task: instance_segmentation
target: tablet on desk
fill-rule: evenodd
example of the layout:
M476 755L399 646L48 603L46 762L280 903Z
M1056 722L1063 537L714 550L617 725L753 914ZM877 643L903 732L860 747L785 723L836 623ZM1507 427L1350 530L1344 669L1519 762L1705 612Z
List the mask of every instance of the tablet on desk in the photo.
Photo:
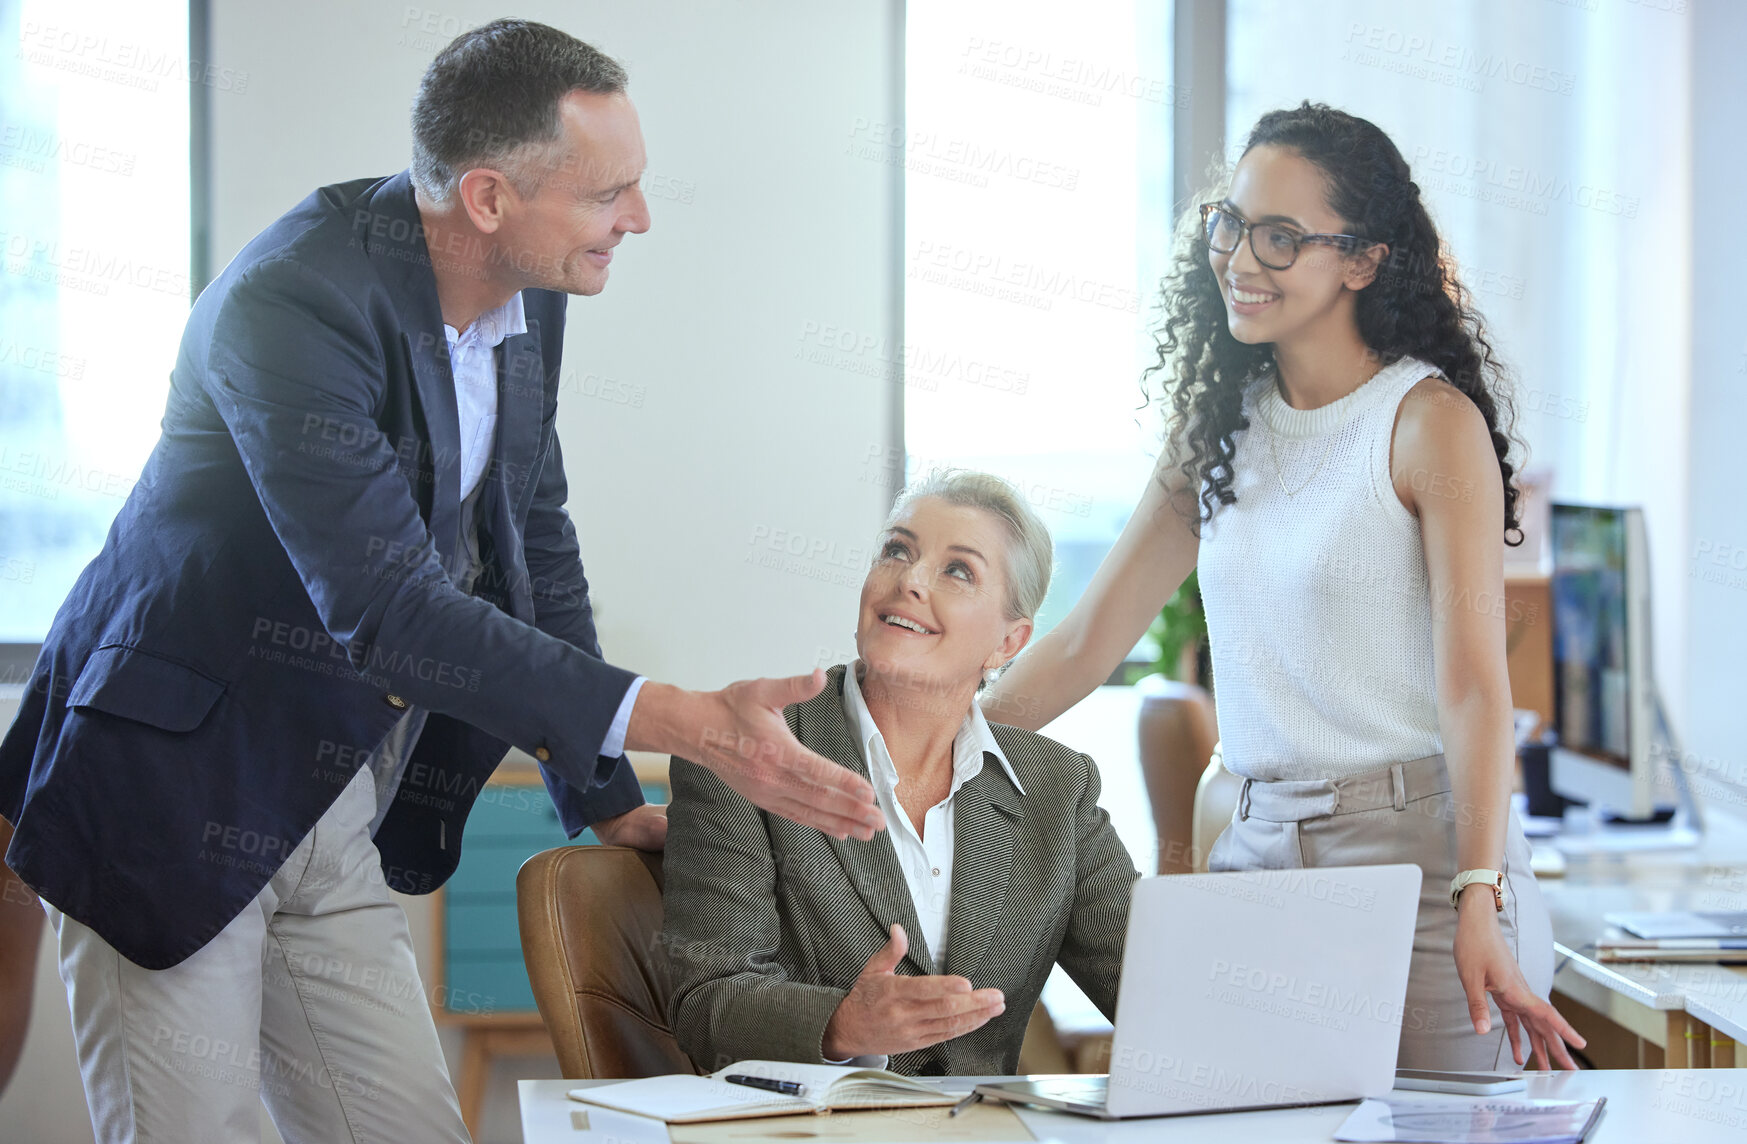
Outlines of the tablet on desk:
M1691 938L1716 938L1747 937L1747 911L1658 911L1654 912L1621 912L1604 914L1604 921L1640 938L1653 940Z

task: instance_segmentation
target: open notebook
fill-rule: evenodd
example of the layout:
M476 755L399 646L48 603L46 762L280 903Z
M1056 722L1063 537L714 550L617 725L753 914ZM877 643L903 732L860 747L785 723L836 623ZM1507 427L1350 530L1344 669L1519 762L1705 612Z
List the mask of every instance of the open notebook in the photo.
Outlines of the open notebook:
M883 1109L953 1105L962 1094L943 1093L932 1085L885 1070L769 1061L751 1060L734 1063L711 1076L667 1075L570 1090L571 1099L675 1124L852 1109ZM802 1091L796 1097L723 1081L730 1074L798 1083Z

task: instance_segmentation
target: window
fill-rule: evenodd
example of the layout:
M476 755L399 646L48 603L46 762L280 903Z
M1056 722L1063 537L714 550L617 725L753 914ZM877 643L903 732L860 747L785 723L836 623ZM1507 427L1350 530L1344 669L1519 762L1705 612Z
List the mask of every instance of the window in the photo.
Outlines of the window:
M1268 0L1229 0L1227 149L1234 158L1260 113L1307 99L1331 104L1377 123L1400 148L1505 363L1516 375L1517 429L1528 444L1530 468L1550 472L1554 498L1645 507L1650 538L1657 624L1656 672L1665 695L1685 695L1684 617L1688 574L1687 449L1689 430L1692 259L1689 24L1684 5L1569 1L1554 3L1399 4L1393 0L1352 0L1314 5Z
M1149 475L1160 432L1156 413L1141 408L1140 372L1154 359L1150 329L1159 279L1169 260L1172 113L1180 97L1171 77L1171 5L1119 0L1069 8L982 3L910 6L907 17L906 121L879 141L906 169L904 425L909 476L941 463L995 472L1019 484L1054 534L1058 568L1036 630L1046 632L1075 603L1130 514Z
M87 0L75 8L50 0L0 0L0 24L14 58L0 72L0 363L0 644L37 644L84 564L95 555L156 440L178 343L190 304L190 84L203 81L203 62L190 58L187 0Z

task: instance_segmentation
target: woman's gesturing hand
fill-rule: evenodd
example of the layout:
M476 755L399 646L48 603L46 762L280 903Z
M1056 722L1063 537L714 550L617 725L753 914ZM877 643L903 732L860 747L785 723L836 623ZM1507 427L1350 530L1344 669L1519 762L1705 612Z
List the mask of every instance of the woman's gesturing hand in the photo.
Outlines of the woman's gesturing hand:
M1497 1004L1508 1033L1515 1062L1520 1066L1528 1062L1523 1039L1530 1042L1536 1069L1577 1069L1566 1047L1584 1048L1586 1042L1550 1003L1530 990L1497 922L1489 889L1484 885L1463 896L1453 950L1458 974L1468 999L1470 1016L1477 1034L1490 1032L1489 994Z
M836 1060L859 1056L900 1053L932 1045L971 1032L1004 1011L1004 997L999 989L974 990L963 976L904 976L893 973L907 951L907 936L901 925L893 924L888 942L868 960L854 985L826 1026L822 1047L825 1057Z

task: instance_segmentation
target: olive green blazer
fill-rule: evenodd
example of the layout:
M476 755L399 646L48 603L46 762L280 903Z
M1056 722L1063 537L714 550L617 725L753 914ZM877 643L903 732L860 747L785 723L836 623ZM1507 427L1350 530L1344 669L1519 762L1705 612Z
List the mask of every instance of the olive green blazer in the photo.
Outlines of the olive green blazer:
M993 757L957 791L949 937L943 966L926 947L891 840L884 831L869 842L837 839L759 810L704 768L676 757L672 760L662 942L673 978L668 1017L679 1043L701 1070L712 1071L744 1058L820 1062L824 1027L870 957L886 943L892 922L904 924L910 947L898 974L962 974L976 988L999 987L1007 998L1004 1013L957 1039L893 1056L888 1067L900 1073L930 1075L1013 1074L1027 1022L1051 969L1058 961L1106 1015L1113 1018L1135 867L1098 802L1100 782L1092 760L1040 735L1003 725L991 729L1025 790L1022 796ZM864 776L868 772L842 704L845 666L832 667L820 696L784 709L788 723L802 745Z

